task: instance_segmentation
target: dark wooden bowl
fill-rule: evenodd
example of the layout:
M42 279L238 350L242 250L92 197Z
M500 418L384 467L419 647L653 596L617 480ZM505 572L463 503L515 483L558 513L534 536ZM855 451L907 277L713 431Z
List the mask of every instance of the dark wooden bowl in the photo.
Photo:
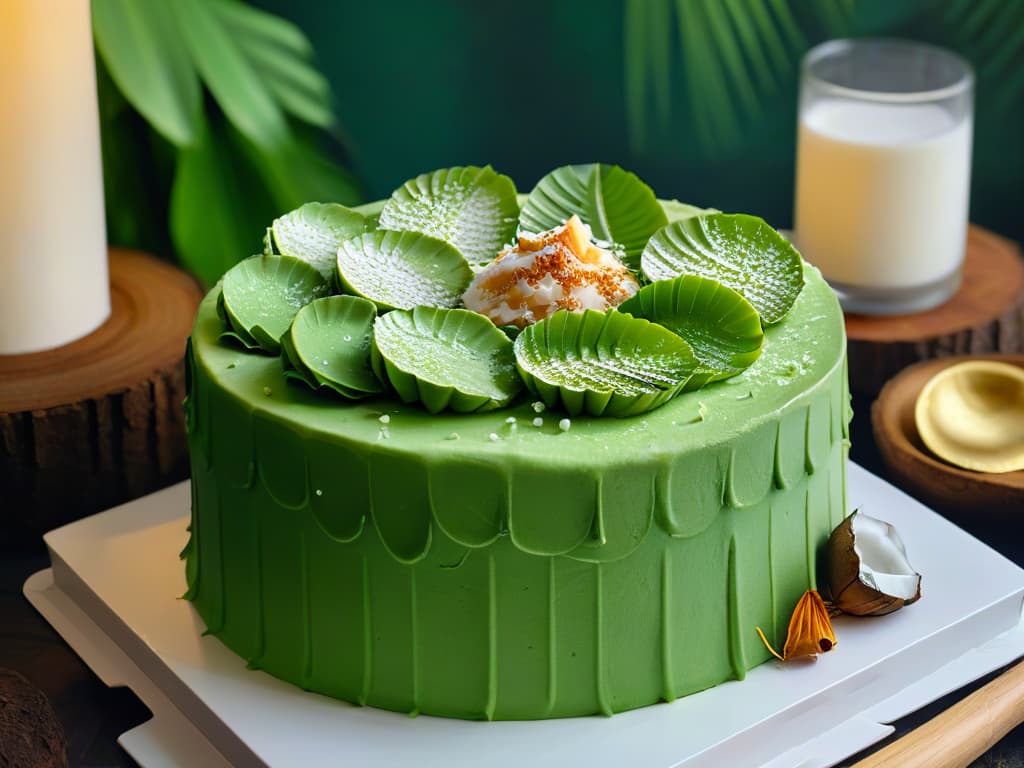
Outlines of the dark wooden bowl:
M944 368L969 360L991 360L1009 363L1024 368L1024 354L994 354L949 357L918 363L904 370L887 383L872 406L872 424L876 443L895 483L934 509L954 518L961 517L965 523L1003 521L1024 519L1024 470L999 474L985 473L959 468L938 458L925 447L915 426L914 411L917 397L929 379Z

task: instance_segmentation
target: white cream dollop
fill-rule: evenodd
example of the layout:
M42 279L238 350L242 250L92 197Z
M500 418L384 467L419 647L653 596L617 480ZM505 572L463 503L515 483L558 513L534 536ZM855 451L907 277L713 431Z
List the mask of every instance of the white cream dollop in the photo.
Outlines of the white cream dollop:
M574 215L563 225L538 235L523 233L516 245L500 253L494 261L477 274L462 298L466 308L486 316L497 325L514 325L521 328L545 318L560 309L579 311L590 309L604 311L623 302L638 291L638 284L626 267L610 252L592 243L590 229Z

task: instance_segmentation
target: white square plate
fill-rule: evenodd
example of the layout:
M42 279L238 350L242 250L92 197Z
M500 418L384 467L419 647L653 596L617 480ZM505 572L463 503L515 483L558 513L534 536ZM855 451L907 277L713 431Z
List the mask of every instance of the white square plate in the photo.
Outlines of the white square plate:
M184 566L177 555L185 544L190 496L187 482L48 533L52 568L28 579L24 594L108 685L129 685L154 713L154 719L121 736L121 744L144 766L300 765L447 766L652 766L770 766L774 768L829 766L884 737L893 729L885 724L1024 654L1024 633L1019 626L1024 589L1024 570L883 481L851 463L848 483L851 506L895 524L907 546L911 562L923 575L923 599L916 604L882 619L840 617L836 622L838 649L812 662L767 663L751 671L744 682L729 682L677 701L614 715L531 722L471 722L424 716L414 717L334 701L251 670L205 629L190 603L177 598L185 591Z

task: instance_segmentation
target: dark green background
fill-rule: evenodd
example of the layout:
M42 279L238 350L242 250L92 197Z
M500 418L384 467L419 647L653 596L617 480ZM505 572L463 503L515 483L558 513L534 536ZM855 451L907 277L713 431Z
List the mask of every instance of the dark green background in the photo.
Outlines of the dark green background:
M725 152L715 152L700 143L695 134L683 76L673 72L672 114L668 124L650 130L644 151L631 150L625 111L623 0L527 0L497 3L456 0L353 2L295 2L260 0L259 6L295 21L311 37L320 67L330 79L350 156L346 161L363 179L368 197L383 197L406 179L421 172L452 165L490 163L527 191L545 171L566 163L596 161L617 163L637 173L662 196L727 210L757 213L779 227L791 226L795 151L797 52L781 88L758 119L746 119L741 143ZM991 79L982 72L977 84L974 163L971 203L971 220L1017 239L1024 239L1024 88L1005 99L1006 74ZM896 35L934 42L960 51L981 66L994 43L984 30L968 36L949 19L949 2L933 0L857 0L848 28L849 35ZM808 46L832 36L816 26L811 0L789 2L800 20ZM995 31L995 44L1014 45L1011 73L1024 66L1024 28ZM683 67L677 50L673 70ZM1019 7L1024 0L1004 0Z

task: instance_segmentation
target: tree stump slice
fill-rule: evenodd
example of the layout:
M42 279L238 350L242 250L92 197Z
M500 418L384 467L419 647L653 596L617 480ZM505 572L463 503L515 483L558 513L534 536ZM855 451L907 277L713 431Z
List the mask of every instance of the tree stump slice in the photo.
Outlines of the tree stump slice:
M186 393L183 355L203 290L188 274L151 256L127 250L110 249L111 315L107 322L88 336L59 348L35 353L0 357L0 485L4 495L0 507L0 544L35 537L47 530L142 495L186 477L188 468L182 402ZM39 311L60 311L60 307L42 307Z
M39 768L64 768L68 765L67 752L67 740L63 727L45 694L16 671L0 668L0 766Z
M888 380L905 367L917 362L954 355L968 355L992 353L1016 353L1024 350L1024 262L1015 243L976 226L970 226L961 288L955 296L943 305L922 313L888 316L846 315L850 387L856 393L871 396L877 395Z

